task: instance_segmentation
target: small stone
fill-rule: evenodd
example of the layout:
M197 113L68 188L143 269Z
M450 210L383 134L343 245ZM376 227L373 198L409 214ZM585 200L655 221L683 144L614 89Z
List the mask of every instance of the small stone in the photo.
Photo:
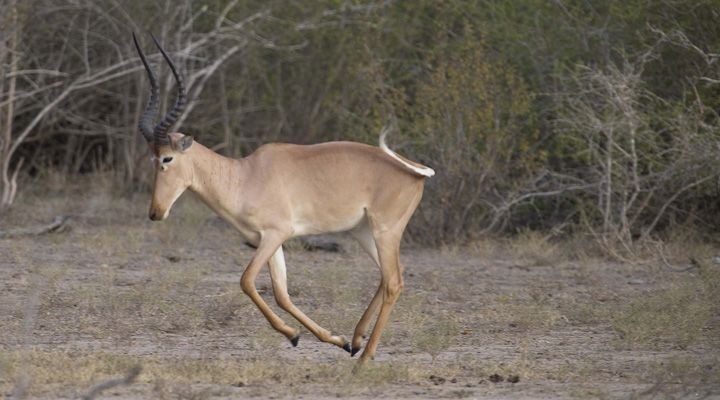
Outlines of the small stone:
M504 377L496 373L489 376L489 380L494 383L496 383L504 381Z

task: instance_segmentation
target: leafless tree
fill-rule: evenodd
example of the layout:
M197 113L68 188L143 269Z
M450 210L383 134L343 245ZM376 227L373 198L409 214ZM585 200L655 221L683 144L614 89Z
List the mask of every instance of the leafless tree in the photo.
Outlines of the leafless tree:
M0 56L2 79L0 83L0 110L2 114L0 142L1 210L10 206L16 198L19 172L25 160L41 170L43 160L34 156L27 160L18 151L25 144L60 133L68 135L65 168L73 168L69 172L77 172L98 141L75 139L99 137L106 146L119 145L119 149L111 152L124 159L126 180L135 176L135 165L146 148L137 140L134 132L141 105L132 99L138 98L131 91L144 91L140 64L129 44L130 32L147 30L130 12L114 1L100 2L87 1L62 3L54 7L41 1L36 6L40 12L29 15L30 7L22 7L13 0L4 9ZM152 28L173 52L173 57L184 66L189 93L188 111L177 125L194 109L207 83L223 64L252 42L269 48L282 48L271 40L253 32L251 24L268 17L269 12L262 10L239 20L229 20L228 15L239 2L231 1L215 18L211 31L193 31L193 22L205 12L203 8L193 14L192 1L173 2L167 1L164 5L166 13L160 24ZM67 18L67 28L63 36L53 39L65 50L44 54L22 50L27 47L22 41L38 40L27 26L50 13L56 18ZM98 95L111 97L119 109L107 110L107 104L91 103ZM172 101L172 81L165 81L162 99L166 103ZM94 31L91 21L102 21L103 32ZM55 131L42 131L43 126L52 127ZM149 58L156 61L160 54L153 54Z
M666 103L643 85L642 75L644 63L648 60L649 51L636 60L625 59L621 66L611 65L604 68L579 67L564 80L564 91L558 94L559 113L558 128L571 151L575 151L578 157L587 162L588 169L571 172L587 186L585 191L590 200L583 209L586 226L606 249L618 256L633 254L633 242L638 238L647 238L665 218L669 207L689 190L717 177L717 169L712 167L716 158L707 149L708 130L715 129L703 123L702 115L697 104L689 104L685 113L672 113ZM658 131L656 126L662 126L664 131Z

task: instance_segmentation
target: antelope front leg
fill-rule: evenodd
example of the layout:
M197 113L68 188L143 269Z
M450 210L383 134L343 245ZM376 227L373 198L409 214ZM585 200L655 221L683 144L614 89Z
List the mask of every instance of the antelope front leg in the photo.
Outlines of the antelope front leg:
M289 327L280 317L276 315L264 301L256 290L255 283L256 278L260 270L281 245L284 240L284 236L274 233L266 234L262 235L260 243L254 256L249 265L244 272L241 279L241 287L244 293L248 295L267 319L274 329L286 336L295 347L299 338L299 330Z
M289 313L300 322L321 341L333 344L343 348L350 353L350 344L344 337L332 335L331 332L323 328L307 316L292 303L287 292L287 287L286 266L281 245L269 260L269 266L274 295L278 304L281 308ZM297 340L292 343L297 345Z

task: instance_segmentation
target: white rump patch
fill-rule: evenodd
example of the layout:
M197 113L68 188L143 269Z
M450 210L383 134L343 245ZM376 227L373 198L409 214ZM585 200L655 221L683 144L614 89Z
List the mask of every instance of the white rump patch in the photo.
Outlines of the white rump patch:
M434 170L428 167L417 167L410 164L405 161L401 158L393 151L387 146L385 142L385 138L390 129L386 125L382 130L380 134L379 147L386 153L395 159L414 172L422 176L431 177L435 174Z

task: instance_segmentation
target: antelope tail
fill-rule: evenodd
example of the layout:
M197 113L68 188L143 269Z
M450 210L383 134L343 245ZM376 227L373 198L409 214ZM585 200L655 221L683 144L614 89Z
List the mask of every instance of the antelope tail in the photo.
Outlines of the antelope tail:
M409 169L413 172L422 176L431 177L435 174L434 170L428 167L415 163L411 163L405 160L396 153L389 148L385 142L385 138L390 129L387 125L381 130L379 142L379 146L383 151Z

